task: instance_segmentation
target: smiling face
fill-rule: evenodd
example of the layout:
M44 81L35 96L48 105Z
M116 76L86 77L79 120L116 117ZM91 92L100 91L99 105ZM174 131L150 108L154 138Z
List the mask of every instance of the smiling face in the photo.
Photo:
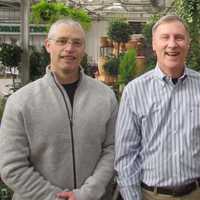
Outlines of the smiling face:
M59 76L58 78L64 79L65 77L69 77L71 76L72 81L77 80L79 72L80 63L84 55L85 51L85 37L84 33L79 27L71 25L68 25L63 23L56 26L47 40L45 45L48 53L50 54L51 62L50 61L51 70L56 72L55 73Z
M176 78L181 76L184 70L184 64L189 48L189 35L186 30L184 26L180 21L174 20L175 21L164 22L159 25L153 33L153 36L152 45L157 57L157 61L160 68L165 74L170 76L171 77Z

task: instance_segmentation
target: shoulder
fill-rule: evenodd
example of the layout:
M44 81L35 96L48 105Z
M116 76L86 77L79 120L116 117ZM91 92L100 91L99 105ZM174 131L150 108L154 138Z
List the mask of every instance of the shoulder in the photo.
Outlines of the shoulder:
M195 79L199 81L200 81L200 73L190 68L186 68L186 73L189 78Z
M154 70L155 69L151 70L145 73L138 77L137 77L128 83L125 88L125 91L134 91L138 90L142 88L147 88L149 84L150 85L153 81L154 82L156 78L155 75Z
M43 78L41 78L26 85L19 89L15 92L8 98L8 102L11 103L17 104L18 105L22 105L28 103L30 103L33 98L34 97L38 95L41 91L41 88L44 87L45 87L43 82L44 82Z
M109 95L113 96L114 94L113 90L112 89L112 88L100 81L90 77L86 75L85 74L84 80L85 78L84 82L85 80L85 85L86 89L90 90L95 93L99 93L103 95Z
M86 75L84 78L83 82L81 88L82 86L82 92L88 95L87 97L91 99L94 102L101 102L101 105L106 105L109 107L114 108L118 107L118 104L116 96L112 88L108 86L100 81L90 77Z

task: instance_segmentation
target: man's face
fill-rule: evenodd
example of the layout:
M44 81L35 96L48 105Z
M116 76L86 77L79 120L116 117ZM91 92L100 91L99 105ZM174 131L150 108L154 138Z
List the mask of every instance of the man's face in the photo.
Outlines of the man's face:
M171 71L178 72L182 71L184 67L185 58L186 58L188 52L189 46L189 37L184 26L181 22L177 21L173 21L169 22L163 22L165 23L159 25L155 31L153 35L153 38L152 43L153 49L156 53L157 57L157 61L162 71L167 72Z
M84 33L79 29L75 27L70 26L63 24L57 26L55 31L53 33L51 38L46 41L46 48L48 53L50 53L51 62L50 64L52 69L55 71L62 72L60 73L67 74L77 72L79 68L80 64L81 61L85 52L85 44Z

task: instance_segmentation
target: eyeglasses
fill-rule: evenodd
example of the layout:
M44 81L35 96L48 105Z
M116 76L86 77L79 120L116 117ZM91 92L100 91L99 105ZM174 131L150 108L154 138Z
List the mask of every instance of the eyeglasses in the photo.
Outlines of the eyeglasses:
M79 39L75 39L63 38L59 38L55 39L53 38L48 39L51 40L55 41L55 43L59 46L63 46L67 44L71 44L73 47L81 47L83 45L83 41Z

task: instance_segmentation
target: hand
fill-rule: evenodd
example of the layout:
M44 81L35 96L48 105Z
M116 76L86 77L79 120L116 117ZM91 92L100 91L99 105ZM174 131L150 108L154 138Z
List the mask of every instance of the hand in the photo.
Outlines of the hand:
M68 200L76 200L75 196L73 192L69 191L70 192L61 192L57 193L57 195L56 196L60 198L62 198Z

